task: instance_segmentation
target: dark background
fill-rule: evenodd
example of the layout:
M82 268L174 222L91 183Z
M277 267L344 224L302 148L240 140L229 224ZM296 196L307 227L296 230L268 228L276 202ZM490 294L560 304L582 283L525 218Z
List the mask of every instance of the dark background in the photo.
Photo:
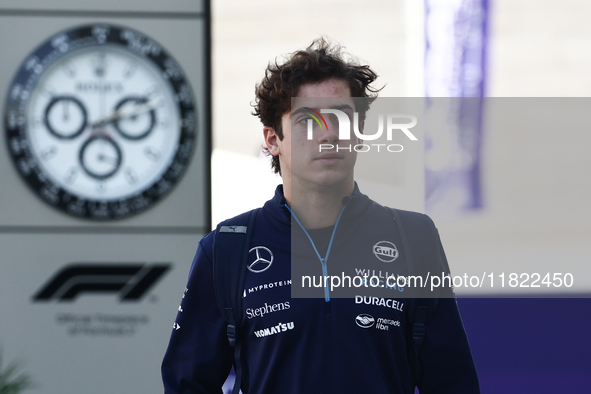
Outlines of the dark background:
M591 299L504 298L468 299L458 299L458 303L471 346L480 381L482 393L532 393L543 394L590 392L591 382L591 341L589 337L591 330Z

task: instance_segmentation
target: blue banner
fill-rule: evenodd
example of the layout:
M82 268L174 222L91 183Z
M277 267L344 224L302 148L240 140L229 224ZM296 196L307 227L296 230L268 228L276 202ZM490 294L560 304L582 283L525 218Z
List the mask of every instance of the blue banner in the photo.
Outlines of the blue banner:
M425 141L425 201L426 210L431 213L452 214L468 210L477 209L483 207L481 184L482 108L485 85L488 0L425 0L426 17L425 22L426 45L425 62L425 77L426 111L428 122ZM467 99L461 100L429 100L436 97L462 97Z

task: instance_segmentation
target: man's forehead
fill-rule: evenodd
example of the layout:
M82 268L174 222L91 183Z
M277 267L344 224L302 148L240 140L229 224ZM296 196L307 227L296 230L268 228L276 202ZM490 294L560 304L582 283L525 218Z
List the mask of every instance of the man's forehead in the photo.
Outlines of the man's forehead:
M310 82L302 84L297 90L297 97L351 97L351 88L345 80L336 78L328 79L316 82Z
M318 111L322 109L338 109L342 111L354 111L356 106L353 98L349 97L293 97L291 103L291 112L294 114L300 112L306 108L310 108Z

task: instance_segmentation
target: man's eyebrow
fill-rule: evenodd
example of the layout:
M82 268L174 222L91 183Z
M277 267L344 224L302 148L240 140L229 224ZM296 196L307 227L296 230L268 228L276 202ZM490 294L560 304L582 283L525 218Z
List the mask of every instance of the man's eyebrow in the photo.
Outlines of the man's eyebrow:
M347 104L343 104L343 105L332 106L331 109L335 109L344 111L345 110L349 110L353 112L354 110L351 106Z
M307 107L301 107L297 109L296 110L291 112L291 116L297 115L297 114L301 113L305 113L309 111L311 109Z
M310 112L308 111L312 110L320 112L321 109L326 109L328 108L319 108L305 107L301 107L292 112L291 111L291 116L298 115L296 114ZM328 109L335 109L343 111L349 110L349 111L353 112L354 110L351 106L347 104L342 104L344 105L338 105L332 106Z

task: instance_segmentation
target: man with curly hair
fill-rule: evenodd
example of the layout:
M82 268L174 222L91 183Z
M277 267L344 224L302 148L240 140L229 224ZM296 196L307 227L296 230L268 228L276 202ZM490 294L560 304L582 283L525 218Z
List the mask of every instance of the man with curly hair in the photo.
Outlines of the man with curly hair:
M235 327L225 320L214 278L218 261L214 260L215 240L222 227L209 234L200 241L162 368L165 393L219 393L233 364L238 366L236 392L239 386L244 394L306 393L414 393L417 386L421 393L479 393L478 380L465 333L454 298L444 298L419 303L412 299L359 295L352 298L334 298L325 281L319 298L291 298L292 264L310 264L310 269L324 276L339 269L339 263L348 258L363 260L376 259L370 248L386 238L389 244L404 245L404 237L394 223L392 210L378 205L361 193L354 180L355 151L344 149L319 149L321 145L336 147L340 144L337 119L327 115L328 122L310 132L311 116L321 108L340 110L352 118L355 111L361 122L378 91L369 85L378 77L369 67L344 56L340 48L320 39L304 50L294 52L283 62L270 64L261 83L257 85L254 114L261 119L267 152L272 156L272 169L282 176L283 184L278 187L274 196L256 214L250 242L244 286L235 291L242 296L242 321ZM447 263L434 226L424 214L407 213L408 224L425 223L428 232L420 239L411 239L410 244L433 243L437 261L446 267ZM394 258L410 260L409 251L402 246ZM294 255L306 257L296 262Z

